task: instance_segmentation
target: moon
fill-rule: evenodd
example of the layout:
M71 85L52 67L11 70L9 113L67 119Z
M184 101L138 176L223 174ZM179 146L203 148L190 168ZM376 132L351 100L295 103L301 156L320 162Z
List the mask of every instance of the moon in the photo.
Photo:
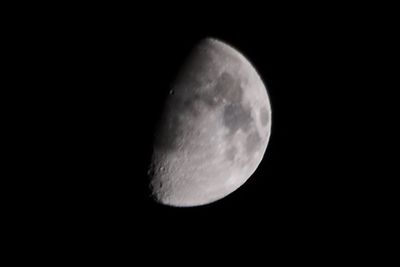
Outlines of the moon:
M271 108L267 90L260 77L250 62L238 51L224 42L211 38L206 38L195 46L180 70L165 103L165 107L155 134L151 163L149 168L150 186L153 198L161 204L178 207L190 207L208 204L221 199L233 192L246 182L255 171L263 158L269 141L271 129Z

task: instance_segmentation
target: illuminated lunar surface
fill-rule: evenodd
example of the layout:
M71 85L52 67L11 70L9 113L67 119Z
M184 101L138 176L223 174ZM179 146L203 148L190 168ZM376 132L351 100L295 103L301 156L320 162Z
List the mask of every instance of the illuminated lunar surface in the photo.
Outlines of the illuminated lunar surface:
M192 51L179 73L165 104L165 108L157 129L150 171L150 183L154 199L162 204L179 207L189 207L207 204L223 198L237 189L253 174L263 158L269 140L271 128L271 109L267 91L261 79L252 65L242 54L230 46L218 40L207 38L199 43Z

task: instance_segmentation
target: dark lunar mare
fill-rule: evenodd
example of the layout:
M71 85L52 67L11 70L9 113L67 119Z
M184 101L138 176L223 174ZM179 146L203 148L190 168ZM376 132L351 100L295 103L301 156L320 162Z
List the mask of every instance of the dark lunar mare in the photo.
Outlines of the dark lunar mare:
M247 146L247 150L249 153L253 152L261 140L255 127L253 118L251 115L251 106L246 106L243 102L243 89L240 84L240 80L233 77L231 74L224 72L219 76L216 84L212 90L206 91L194 90L201 85L192 79L182 79L171 94L167 98L165 111L159 125L155 143L156 148L165 152L177 149L177 141L183 132L182 118L188 119L197 117L200 113L196 104L203 103L207 108L214 109L223 104L224 99L226 102L223 112L223 122L225 127L229 129L229 135L233 135L240 129L245 132L253 131L248 137ZM269 120L264 116L268 116L267 112L263 110L261 114L262 124Z

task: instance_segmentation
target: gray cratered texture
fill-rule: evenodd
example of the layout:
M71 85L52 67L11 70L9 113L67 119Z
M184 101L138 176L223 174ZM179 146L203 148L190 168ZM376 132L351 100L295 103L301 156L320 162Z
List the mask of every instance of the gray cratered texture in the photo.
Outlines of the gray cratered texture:
M151 167L150 171L151 187L154 197L158 202L168 205L182 207L196 206L210 203L220 199L231 193L241 186L254 172L261 161L266 149L270 135L271 123L271 109L266 89L258 74L246 58L233 48L220 41L208 38L199 43L195 48L182 68L167 99L164 113L156 133Z

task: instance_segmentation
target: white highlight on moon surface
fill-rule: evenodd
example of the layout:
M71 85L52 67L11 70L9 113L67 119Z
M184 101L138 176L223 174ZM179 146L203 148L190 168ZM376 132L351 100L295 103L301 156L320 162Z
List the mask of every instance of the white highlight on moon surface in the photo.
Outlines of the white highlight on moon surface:
M207 38L199 43L194 49L179 73L166 102L165 108L156 135L151 167L150 183L154 199L162 204L179 207L188 207L208 204L223 198L237 189L255 172L263 157L269 141L271 126L271 109L267 91L260 77L254 68L244 56L232 47L215 39Z

